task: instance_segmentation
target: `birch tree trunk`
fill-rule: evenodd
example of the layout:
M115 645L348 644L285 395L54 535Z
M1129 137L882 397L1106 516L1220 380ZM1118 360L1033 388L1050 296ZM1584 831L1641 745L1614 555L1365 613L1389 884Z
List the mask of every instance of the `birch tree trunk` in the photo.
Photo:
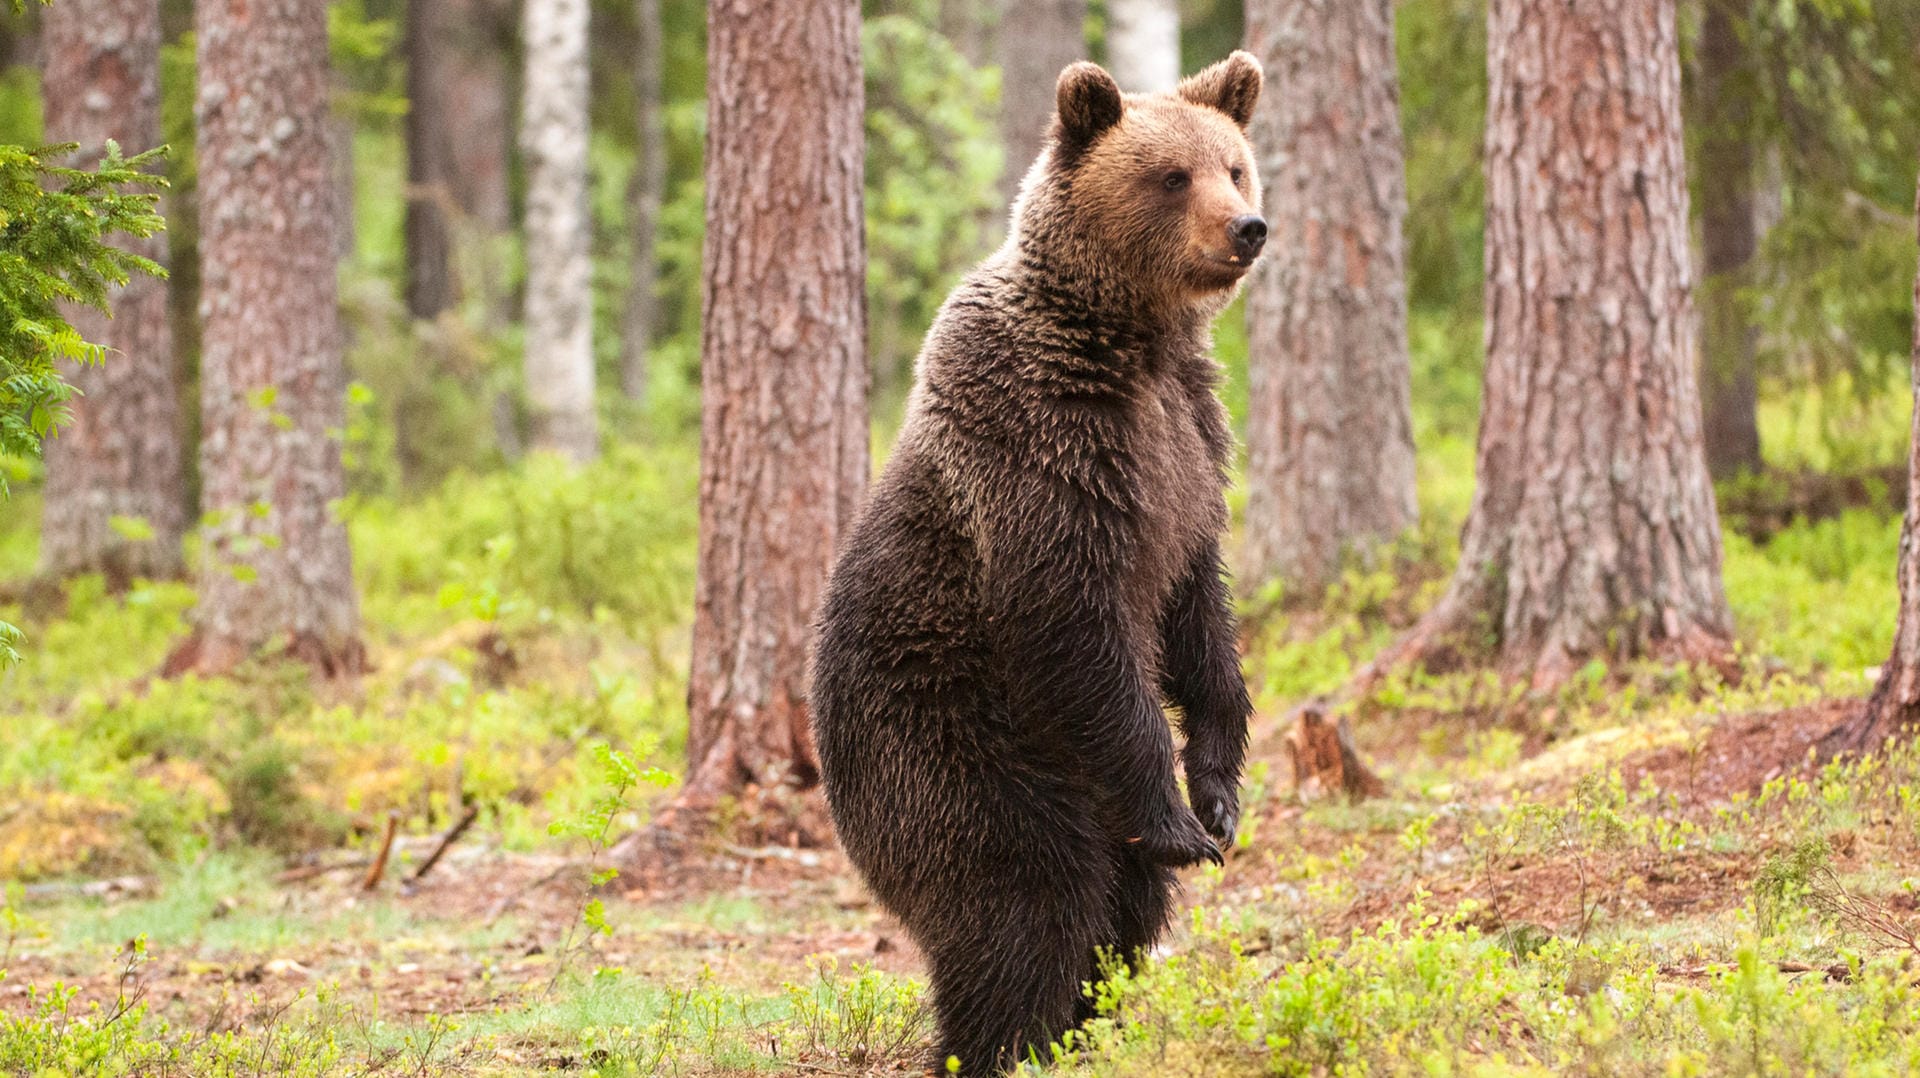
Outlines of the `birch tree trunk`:
M1679 107L1680 77L1674 0L1491 0L1489 7L1489 109L1486 148L1486 369L1474 499L1462 538L1462 559L1445 598L1384 661L1476 648L1491 635L1503 670L1545 686L1560 682L1590 657L1652 654L1675 659L1721 659L1729 649L1731 620L1722 589L1720 534L1702 446L1688 247L1688 210Z
M1110 72L1124 91L1137 93L1160 92L1172 89L1180 78L1180 13L1178 0L1107 0L1106 42ZM1254 0L1249 9L1261 7L1261 0Z
M644 401L647 392L649 347L658 328L657 273L655 238L668 179L662 93L662 32L659 0L634 0L638 38L634 61L638 154L629 192L633 246L630 261L630 277L623 318L621 380L622 393L631 401Z
M335 195L330 148L329 56L325 5L305 0L199 0L195 6L199 81L197 105L202 274L202 482L206 518L195 635L169 659L167 670L224 671L263 647L284 644L288 652L328 674L356 674L364 665L347 533L332 508L345 489L337 432L342 424L344 386L337 304Z
M864 289L862 82L858 0L711 0L708 8L709 50L703 310L700 550L689 696L691 769L683 804L704 807L747 784L812 786L818 779L806 704L806 648L835 547L849 528L869 474Z
M1757 328L1745 315L1738 293L1752 284L1752 265L1759 239L1755 194L1756 165L1752 142L1752 101L1759 88L1751 73L1739 29L1752 17L1751 4L1735 0L1707 0L1696 53L1701 159L1697 168L1703 265L1701 375L1706 453L1711 474L1720 478L1761 469L1762 461L1757 422Z
M1064 67L1087 56L1084 25L1087 12L1086 0L1000 0L1000 22L996 38L1002 71L1001 127L1006 156L1002 182L1004 196L1009 205L1018 192L1019 185L1043 146L1055 105L1057 80Z
M1344 552L1388 541L1417 522L1402 228L1406 198L1394 48L1392 0L1265 0L1248 5L1248 44L1263 61L1271 83L1256 112L1252 140L1265 156L1261 165L1271 239L1248 292L1249 380L1247 558L1252 577L1280 577L1293 595L1315 600L1338 573Z
M139 577L168 577L183 572L181 544L186 518L178 402L167 282L138 275L112 297L113 319L90 308L70 307L66 315L85 339L109 349L105 364L68 366L65 374L81 393L72 403L72 419L45 448L46 478L40 567L51 578L99 570L117 590ZM78 142L81 168L96 163L111 138L129 155L160 145L159 10L151 0L68 0L41 13L46 142ZM166 236L122 240L129 250L165 264Z
M1821 749L1828 757L1839 752L1872 752L1897 736L1910 736L1920 729L1920 276L1914 288L1915 330L1910 356L1910 372L1915 408L1910 433L1906 507L1897 560L1898 606L1895 638L1890 655L1862 714L1824 738ZM1916 220L1920 220L1920 196L1916 197Z
M594 398L594 361L592 345L591 230L587 199L588 147L588 48L589 7L586 0L526 0L524 7L525 65L521 125L521 147L526 169L526 242L525 383L531 418L531 445L583 462L597 455L598 437Z

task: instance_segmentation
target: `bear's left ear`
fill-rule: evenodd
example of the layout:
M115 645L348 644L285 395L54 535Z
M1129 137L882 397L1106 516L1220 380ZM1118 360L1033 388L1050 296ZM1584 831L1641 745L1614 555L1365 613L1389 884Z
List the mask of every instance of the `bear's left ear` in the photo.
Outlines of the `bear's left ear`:
M1247 51L1237 50L1227 58L1181 81L1175 91L1179 97L1194 104L1217 109L1233 119L1243 130L1249 123L1263 86L1263 73L1259 61Z
M1096 137L1120 121L1124 108L1120 89L1112 76L1097 64L1081 61L1065 67L1058 79L1056 93L1057 128L1054 135L1067 147L1077 149L1090 145Z

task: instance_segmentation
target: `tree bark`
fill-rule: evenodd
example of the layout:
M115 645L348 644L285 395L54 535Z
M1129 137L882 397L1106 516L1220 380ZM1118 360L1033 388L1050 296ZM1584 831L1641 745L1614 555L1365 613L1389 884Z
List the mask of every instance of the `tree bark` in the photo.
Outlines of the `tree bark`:
M1180 13L1178 0L1108 0L1106 38L1109 71L1124 91L1138 93L1163 92L1172 89L1180 78Z
M104 364L69 366L65 374L81 393L72 403L72 419L47 446L41 565L50 578L99 570L114 588L126 587L135 577L174 577L183 571L181 541L186 525L185 488L178 428L179 413L167 282L137 275L112 297L112 319L90 308L72 307L66 315L85 339L109 349ZM149 0L67 0L41 14L46 142L78 142L81 167L97 163L109 138L130 155L160 145L159 9ZM165 264L166 236L122 239L123 247ZM146 536L116 519L144 522Z
M634 62L638 155L629 191L633 248L630 260L630 277L623 317L621 387L627 400L644 401L647 392L649 348L658 329L657 267L655 239L668 178L662 92L662 32L659 0L634 0L638 38Z
M168 670L223 671L273 643L329 674L355 674L364 664L347 532L332 510L345 488L337 432L343 421L343 378L335 257L337 203L332 170L326 6L306 0L199 0L196 7L199 88L197 106L202 272L202 482L206 519L195 635L168 661Z
M408 257L407 302L412 317L431 320L460 300L464 283L459 278L460 253L467 243L503 233L511 226L508 180L510 98L507 59L499 0L417 0L406 5L408 191L405 230Z
M1752 264L1758 244L1751 106L1758 88L1751 74L1740 28L1751 20L1751 4L1736 0L1707 0L1697 48L1697 112L1700 122L1698 181L1703 262L1701 343L1701 375L1706 453L1711 474L1720 478L1761 470L1762 462L1758 429L1756 358L1759 330L1747 317L1738 293L1752 283Z
M1444 599L1385 657L1385 663L1494 644L1503 670L1543 686L1559 682L1591 656L1653 654L1676 659L1719 659L1730 648L1730 617L1720 579L1721 546L1713 495L1702 448L1688 246L1688 208L1680 124L1678 43L1673 0L1492 0L1489 6L1489 109L1486 148L1486 369L1474 499L1462 538L1462 560Z
M703 265L703 344L700 548L689 696L691 770L683 803L704 806L751 783L813 785L818 772L806 705L806 648L836 545L851 526L869 469L864 292L862 83L858 0L792 0L755 4L710 0L705 235Z
M1064 67L1087 56L1084 25L1087 12L1086 0L1001 0L998 42L1002 72L1001 128L1006 157L1002 180L1003 193L1009 204L1017 194L1020 184L1044 143L1055 105L1057 80Z
M585 462L597 455L598 439L594 397L595 370L592 344L591 227L587 198L588 152L588 46L589 6L586 0L527 0L524 7L525 66L520 142L526 170L526 255L525 374L533 447Z
M1920 729L1920 277L1916 278L1914 293L1915 324L1910 356L1910 374L1915 408L1911 425L1905 515L1900 538L1897 568L1899 598L1895 637L1891 653L1862 713L1824 738L1820 749L1827 757L1843 752L1873 752L1897 736L1910 736ZM1920 222L1920 194L1916 194L1916 220Z
M1248 563L1254 578L1279 576L1296 596L1315 599L1338 574L1343 553L1389 541L1417 522L1403 237L1406 197L1391 0L1272 0L1248 6L1248 41L1273 81L1256 111L1252 142L1264 150L1265 209L1272 236L1249 289Z

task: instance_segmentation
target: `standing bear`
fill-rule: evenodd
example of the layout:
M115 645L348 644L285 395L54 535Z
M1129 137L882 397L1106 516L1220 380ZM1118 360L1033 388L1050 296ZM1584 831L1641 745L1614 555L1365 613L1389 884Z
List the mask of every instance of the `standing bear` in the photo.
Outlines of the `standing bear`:
M1244 133L1263 82L1256 59L1241 51L1161 95L1126 95L1100 66L1078 62L1061 73L1049 143L1024 179L1007 243L966 277L943 306L925 341L903 431L832 573L814 658L811 709L828 802L842 843L878 899L902 921L928 958L939 1027L938 1063L955 1056L968 1075L1006 1070L1087 1018L1101 952L1131 960L1154 943L1169 917L1177 868L1220 858L1235 831L1248 708L1219 550L1231 436L1210 351L1210 321L1229 303L1266 239L1252 151ZM1188 796L1178 786L1167 704L1179 712Z

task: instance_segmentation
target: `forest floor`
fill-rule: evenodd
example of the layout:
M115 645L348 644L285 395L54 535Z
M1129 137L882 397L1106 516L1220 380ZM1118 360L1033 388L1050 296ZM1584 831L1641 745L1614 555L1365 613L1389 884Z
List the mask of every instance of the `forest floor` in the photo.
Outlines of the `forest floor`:
M593 895L588 879L661 797L644 768L681 766L694 535L692 454L649 451L572 472L537 460L412 502L368 500L348 507L374 671L354 686L312 685L304 670L263 663L225 679L154 679L193 602L185 584L145 582L118 596L85 577L32 604L0 598L0 616L27 630L25 658L0 689L0 1075L859 1075L920 1071L932 1032L920 957L833 848L796 848L786 830L739 806L670 873L642 863ZM1477 671L1396 674L1338 707L1387 792L1357 803L1296 792L1284 736L1295 707L1334 692L1433 601L1451 562L1470 444L1427 475L1426 526L1382 565L1355 569L1315 604L1286 604L1271 590L1243 596L1245 669L1257 712L1240 839L1224 865L1184 873L1184 906L1154 959L1097 987L1098 1017L1036 1068L1085 1075L1423 1074L1914 1074L1920 1062L1920 745L1864 761L1816 762L1812 746L1856 707L1888 649L1897 518L1877 506L1776 523L1761 539L1727 528L1726 585L1741 637L1732 669L1596 661L1547 694ZM0 522L0 581L22 579L34 565L34 497L16 491L17 517ZM431 870L413 877L466 804L480 815ZM366 884L391 819L398 836L383 872Z

